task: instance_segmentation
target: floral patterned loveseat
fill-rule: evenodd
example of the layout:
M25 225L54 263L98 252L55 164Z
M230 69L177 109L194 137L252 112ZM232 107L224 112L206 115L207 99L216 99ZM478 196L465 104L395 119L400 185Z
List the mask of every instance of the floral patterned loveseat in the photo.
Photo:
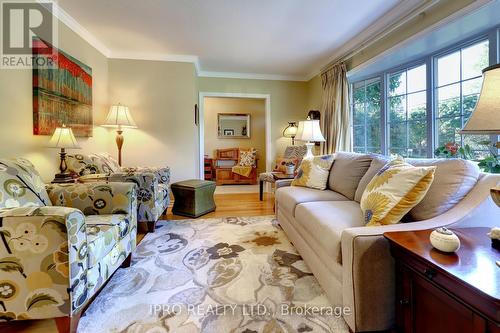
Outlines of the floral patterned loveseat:
M136 247L137 217L136 185L131 183L100 183L52 185L46 186L32 164L24 159L0 159L0 321L51 318L57 318L58 325L72 325L71 332L75 329L81 311L120 265L127 265L130 261L130 254Z
M138 184L138 222L147 222L149 231L154 232L156 222L168 207L170 200L170 169L167 167L121 167L116 160L106 153L96 153L87 155L79 154L67 155L66 160L68 167L68 171L80 177L80 179L93 180L93 175L97 175L113 182L131 182Z

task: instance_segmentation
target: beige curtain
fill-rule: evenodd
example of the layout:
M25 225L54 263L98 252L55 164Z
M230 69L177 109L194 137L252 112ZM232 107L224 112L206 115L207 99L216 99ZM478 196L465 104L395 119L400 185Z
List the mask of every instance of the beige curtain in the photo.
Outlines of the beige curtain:
M329 154L339 151L351 151L351 145L350 120L349 99L348 84L346 73L346 67L343 62L334 66L330 69L321 74L323 93L322 110L322 120L323 134L326 140L323 145L323 154Z

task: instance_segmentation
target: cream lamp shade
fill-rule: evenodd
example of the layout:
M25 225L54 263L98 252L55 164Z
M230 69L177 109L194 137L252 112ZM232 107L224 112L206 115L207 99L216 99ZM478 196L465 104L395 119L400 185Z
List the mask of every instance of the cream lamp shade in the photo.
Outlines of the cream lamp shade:
M62 125L62 127L57 127L49 142L49 147L54 148L59 148L78 149L80 148L73 133L71 128Z
M297 133L295 139L301 141L306 141L307 152L303 158L311 158L314 156L312 152L312 147L314 146L314 142L324 142L325 140L321 132L319 120L313 120L308 117L307 120L299 122Z
M321 132L319 120L315 120L307 119L307 120L299 122L297 133L295 139L300 141L313 142L324 142L325 140Z
M110 107L110 109L106 119L102 126L107 127L130 128L137 128L137 126L131 115L128 107L124 105L118 104Z
M462 134L500 134L500 64L488 67L483 70L483 80L482 87L478 102L471 116L463 128L460 132Z

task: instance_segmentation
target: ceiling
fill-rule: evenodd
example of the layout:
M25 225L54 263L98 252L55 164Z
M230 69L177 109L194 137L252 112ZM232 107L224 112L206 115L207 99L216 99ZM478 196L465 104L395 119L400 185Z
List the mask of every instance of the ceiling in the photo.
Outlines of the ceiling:
M392 24L386 18L391 11L409 1L414 4L422 1L410 0L206 0L105 0L59 0L59 5L66 17L90 41L108 56L114 58L190 61L195 62L200 76L257 77L295 79L305 79L315 74L334 57L345 53L344 45L366 33L371 25L386 19L386 25Z

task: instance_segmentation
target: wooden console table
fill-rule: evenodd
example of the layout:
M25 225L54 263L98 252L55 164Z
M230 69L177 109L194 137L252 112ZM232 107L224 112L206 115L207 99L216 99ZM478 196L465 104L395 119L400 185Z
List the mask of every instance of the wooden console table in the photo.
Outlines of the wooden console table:
M413 333L451 332L456 333L500 333L500 268L496 263L500 258L500 251L493 248L487 235L489 228L476 228L453 229L461 241L461 248L454 254L442 253L431 246L429 239L431 230L404 232L390 232L383 234L390 242L392 254L396 263L396 332Z

